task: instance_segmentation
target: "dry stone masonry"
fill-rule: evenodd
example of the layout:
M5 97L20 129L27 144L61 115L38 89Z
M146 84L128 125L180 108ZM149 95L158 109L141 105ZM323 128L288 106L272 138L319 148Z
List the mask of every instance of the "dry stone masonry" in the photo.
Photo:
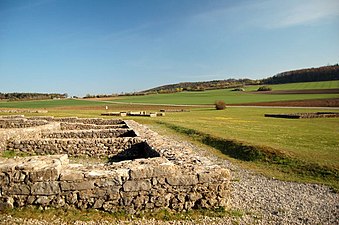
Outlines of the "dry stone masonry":
M0 210L7 208L20 207L31 205L46 207L74 207L80 209L87 209L92 208L110 212L123 210L131 213L162 209L177 211L189 210L195 208L207 208L228 207L230 194L229 187L230 175L229 170L213 164L209 159L194 154L193 150L189 148L178 148L174 142L165 141L161 136L144 126L132 121L93 119L39 117L26 118L0 118L11 122L44 121L36 124L35 130L30 130L28 136L16 135L21 132L25 133L29 128L15 128L9 127L0 129L1 133L12 133L3 140L7 150L35 155L30 157L0 158ZM105 158L109 157L108 163L88 165L70 163L68 156L85 156Z
M295 119L302 119L319 118L332 118L339 117L339 113L335 112L318 112L314 113L301 113L283 114L266 114L263 116L268 117L282 118Z

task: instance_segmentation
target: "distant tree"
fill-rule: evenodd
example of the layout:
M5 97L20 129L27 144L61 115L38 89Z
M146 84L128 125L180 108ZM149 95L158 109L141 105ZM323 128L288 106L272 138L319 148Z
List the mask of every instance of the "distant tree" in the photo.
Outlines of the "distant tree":
M272 88L267 86L264 86L260 87L256 90L259 91L271 91L272 89Z
M246 90L243 88L236 88L231 91L242 91L242 92Z
M224 110L226 107L226 105L224 101L222 100L218 100L216 101L215 102L215 106L216 110Z

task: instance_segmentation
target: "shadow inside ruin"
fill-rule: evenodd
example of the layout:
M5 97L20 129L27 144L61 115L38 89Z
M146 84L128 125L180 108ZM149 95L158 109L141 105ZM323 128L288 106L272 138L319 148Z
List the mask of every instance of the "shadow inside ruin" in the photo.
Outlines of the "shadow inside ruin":
M128 131L118 136L119 137L136 137L137 136L135 132L132 130L128 130Z
M146 142L140 142L142 143L138 143L118 154L111 157L109 157L108 162L111 163L118 162L126 160L131 160L135 159L148 158L160 157L160 154L149 146Z

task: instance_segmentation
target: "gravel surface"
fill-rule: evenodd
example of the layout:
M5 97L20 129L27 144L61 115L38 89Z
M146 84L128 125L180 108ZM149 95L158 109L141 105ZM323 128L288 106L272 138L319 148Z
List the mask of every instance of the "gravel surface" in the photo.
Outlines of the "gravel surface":
M243 216L233 216L220 218L216 217L204 217L191 221L159 221L152 219L145 219L110 222L108 221L78 221L74 223L79 225L110 224L124 225L128 224L143 225L185 225L204 224L208 225L241 224L335 224L339 224L339 195L326 186L313 184L307 184L281 181L259 175L247 170L242 169L226 160L219 159L206 151L187 142L180 142L180 145L192 147L200 155L206 156L217 164L221 164L230 169L232 176L232 209L236 212L241 212ZM60 218L56 218L52 221L47 221L31 219L14 218L8 215L0 215L0 224L4 224L8 225L13 224L39 224L43 225L52 224L67 224Z

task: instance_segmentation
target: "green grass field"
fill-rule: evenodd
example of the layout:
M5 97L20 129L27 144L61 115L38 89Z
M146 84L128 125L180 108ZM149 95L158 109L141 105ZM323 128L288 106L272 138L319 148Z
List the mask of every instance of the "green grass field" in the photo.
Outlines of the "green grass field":
M198 104L213 104L217 100L224 100L228 104L240 104L244 103L267 102L277 101L300 100L335 98L339 98L339 94L269 94L271 95L251 93L250 91L257 90L259 86L249 86L245 88L245 92L235 92L231 89L211 90L200 92L184 92L168 94L158 94L143 96L138 96L122 97L119 99L112 100L112 102L138 103L161 104L186 104L191 105ZM328 81L324 82L319 82L297 83L290 84L268 85L275 90L287 90L324 89L339 88L339 81Z
M190 112L180 113L173 113L163 118L157 118L151 121L160 121L195 130L207 134L221 138L238 141L249 145L266 146L279 150L288 155L316 163L336 168L339 170L339 139L336 137L339 132L339 118L305 119L294 120L264 117L264 113L311 112L316 110L298 109L286 109L230 108L226 110L202 109L197 109Z
M285 84L267 85L266 86L271 86L273 90L298 90L317 89L334 89L339 88L339 80L334 80L336 81L332 81L312 82L292 83ZM258 88L263 85L258 85L254 86L249 86L244 89L247 91L254 91L258 89Z
M142 123L148 123L155 127L159 127L169 128L184 135L191 140L206 144L214 148L214 153L218 155L226 154L228 159L235 158L236 162L269 176L277 177L286 180L316 182L327 184L339 190L339 141L338 137L339 129L339 118L295 119L290 119L272 118L264 117L264 113L284 113L307 112L316 112L315 110L305 109L243 108L231 108L221 111L206 108L204 109L195 109L190 112L178 113L171 113L162 118L142 119L136 119ZM227 152L227 148L246 151L252 147L262 152L277 153L282 158L265 160L249 159L245 158L240 154ZM332 111L339 112L339 110L333 110Z

